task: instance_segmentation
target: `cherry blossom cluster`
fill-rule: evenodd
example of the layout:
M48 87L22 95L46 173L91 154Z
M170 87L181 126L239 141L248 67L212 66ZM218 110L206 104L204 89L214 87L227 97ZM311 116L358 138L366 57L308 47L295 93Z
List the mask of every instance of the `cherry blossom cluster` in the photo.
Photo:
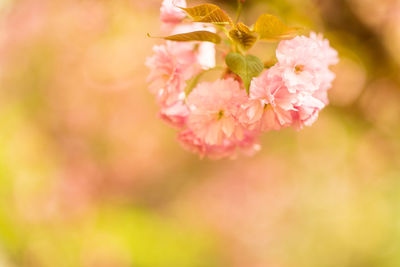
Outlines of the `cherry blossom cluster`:
M218 79L212 82L199 81L191 90L187 90L189 81L201 73L216 66L215 44L210 42L180 42L167 40L153 48L154 54L146 60L146 64L150 70L148 79L150 91L155 95L160 108L160 117L170 125L179 130L178 139L183 147L204 157L217 158L234 157L240 152L250 155L261 149L258 140L261 133L291 127L297 131L314 123L319 113L328 103L327 93L335 77L329 66L338 63L338 54L321 35L312 33L308 36L297 36L291 39L280 41L276 51L276 64L263 70L259 76L252 78L248 92L247 93L241 78L228 70ZM199 30L216 33L216 27L210 24L187 21L185 11L179 7L186 7L186 0L164 0L161 9L162 30L169 34L176 34Z

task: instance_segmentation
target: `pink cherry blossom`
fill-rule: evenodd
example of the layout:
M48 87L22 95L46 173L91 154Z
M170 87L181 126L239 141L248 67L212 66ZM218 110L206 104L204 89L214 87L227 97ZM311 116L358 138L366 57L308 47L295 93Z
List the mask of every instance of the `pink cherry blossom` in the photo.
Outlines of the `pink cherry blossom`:
M316 120L320 111L329 103L327 92L331 88L335 75L328 67L338 62L338 54L320 34L311 33L310 37L302 36L280 42L276 54L278 61L275 65L251 81L249 96L247 95L241 78L228 69L223 77L213 82L201 82L190 92L185 92L188 80L192 79L203 70L215 67L216 63L215 44L207 42L175 42L167 41L162 45L154 46L154 55L145 62L150 69L149 82L150 91L155 94L160 105L160 118L173 127L180 130L177 138L183 147L203 157L214 159L227 158L234 158L239 154L252 155L260 149L258 138L261 132L292 127L297 130L310 125ZM169 35L179 34L202 30L216 33L216 27L204 24L182 22L185 15L179 7L186 7L185 0L164 0L161 10L162 29Z
M241 140L244 138L243 127L237 120L237 116L241 105L247 101L247 96L245 90L241 89L238 82L231 78L229 79L220 79L213 82L204 82L199 84L191 93L187 99L187 103L190 109L191 113L188 118L188 126L198 138L208 145L221 145L226 138L230 138L233 140Z
M337 52L329 46L329 42L323 39L321 35L317 35L313 32L310 38L303 36L298 36L290 40L281 41L276 51L276 54L278 61L277 65L281 67L283 72L282 75L283 80L289 91L306 91L313 92L320 89L322 83L325 87L329 87L332 79L328 69L329 65L337 63Z
M193 50L192 44L188 43L181 43L168 41L163 45L153 47L154 55L146 60L146 64L150 69L150 73L148 77L149 87L150 91L157 95L157 98L160 104L169 106L179 100L179 95L183 92L186 85L186 81L190 79L201 70L200 66L198 63L196 54Z
M258 128L263 131L276 130L289 126L292 122L291 111L295 109L294 105L297 101L297 96L295 93L291 93L284 84L282 77L282 72L280 68L276 66L274 66L260 75L259 77L253 79L250 89L250 101L245 105L240 117L242 123L250 125L250 128ZM243 111L245 112L245 116L243 116Z
M160 12L160 18L163 23L170 24L177 24L181 22L186 15L185 14L185 13L182 9L178 8L181 7L185 8L186 6L186 1L184 0L164 0L161 7Z

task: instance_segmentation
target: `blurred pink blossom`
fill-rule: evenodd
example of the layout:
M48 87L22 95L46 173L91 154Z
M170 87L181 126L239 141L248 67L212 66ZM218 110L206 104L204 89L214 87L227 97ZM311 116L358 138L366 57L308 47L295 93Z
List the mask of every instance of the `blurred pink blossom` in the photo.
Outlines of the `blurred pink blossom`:
M153 47L154 55L146 60L146 64L150 71L148 78L148 82L150 82L149 90L156 95L160 104L169 106L179 100L179 94L183 92L187 81L200 71L200 65L198 64L196 55L193 49L192 44L188 43L181 43L168 41L163 45Z
M172 24L172 25L180 23L186 15L184 11L178 7L182 7L185 8L186 6L186 1L184 0L164 0L160 9L160 18L162 22L168 24Z

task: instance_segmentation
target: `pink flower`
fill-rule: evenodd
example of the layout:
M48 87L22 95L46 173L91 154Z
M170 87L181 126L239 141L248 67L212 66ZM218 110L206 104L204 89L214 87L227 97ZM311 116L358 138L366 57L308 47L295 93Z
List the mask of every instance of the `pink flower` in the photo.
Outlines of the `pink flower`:
M278 63L258 77L253 79L250 90L250 101L243 105L243 109L239 117L240 121L250 129L255 129L259 128L263 131L274 130L278 130L285 127L292 126L298 130L305 126L309 126L317 119L319 112L328 102L327 91L330 87L335 77L334 73L329 70L329 65L337 63L337 52L329 46L329 42L323 39L321 35L317 35L313 32L310 38L303 36L297 37L291 40L283 41L279 44L276 54L277 54Z
M178 8L181 7L185 8L186 6L186 1L184 0L164 0L160 9L160 18L163 23L170 24L177 24L181 22L186 15L185 13L182 9Z
M211 43L205 43L193 42L183 43L167 41L164 45L156 46L153 49L155 54L151 57L147 59L146 64L151 70L148 79L150 91L156 94L158 102L161 106L160 117L166 122L172 126L178 128L182 128L185 124L189 111L187 107L184 103L185 95L184 91L188 80L192 78L203 69L211 68L215 66L215 45ZM214 27L207 27L200 25L195 27L193 23L176 26L172 34L175 34L197 30L206 30L215 32Z
M311 125L328 102L327 92L336 76L329 70L329 66L338 62L338 54L321 35L311 33L310 37L300 36L280 43L276 52L278 63L253 79L251 83L248 97L238 76L228 71L224 77L213 82L201 82L188 95L185 91L188 80L193 78L203 70L215 67L215 44L204 42L176 42L166 41L164 45L154 46L154 56L147 59L146 64L151 70L148 78L150 90L155 94L160 105L160 118L172 126L181 130L178 136L179 142L187 149L204 157L215 159L228 157L233 158L240 152L246 154L253 154L260 149L257 139L261 131L279 130L290 126L298 130ZM178 7L186 7L185 0L164 0L161 9L161 19L165 30L171 35L203 30L216 33L216 28L197 23L181 23L186 14Z
M154 46L153 50L155 55L147 59L146 64L150 69L150 73L148 77L149 87L150 91L157 95L157 98L161 105L165 105L169 106L179 100L179 95L183 92L186 85L186 81L190 79L201 70L199 63L198 65L197 57L193 50L193 45L189 43L180 43L167 41L164 45Z
M278 62L276 66L279 66L282 70L282 78L285 84L291 92L302 91L313 91L318 90L319 84L315 74L315 68L318 67L319 62L316 58L317 49L318 47L315 42L303 36L289 40L280 42L276 51Z
M274 66L260 75L259 77L253 79L250 89L250 100L247 104L243 105L244 108L240 116L241 122L247 125L251 128L258 128L263 131L276 130L289 126L292 122L291 111L295 109L294 105L297 101L297 95L289 91L285 85L282 78L282 72L280 68L276 66ZM245 114L243 117L243 111Z
M321 35L317 35L312 33L310 38L303 36L299 36L289 40L281 41L276 51L278 62L277 66L282 67L282 77L285 84L290 92L299 91L304 91L313 92L321 88L321 84L325 87L329 87L332 79L328 69L329 65L337 63L337 52L329 46L329 42L323 39Z
M241 89L238 82L232 79L220 79L213 82L204 82L199 84L191 93L187 99L187 105L189 106L191 113L188 118L188 126L198 138L208 145L221 145L225 139L240 140L244 139L243 126L237 121L237 117L241 105L247 101L247 96L245 90Z

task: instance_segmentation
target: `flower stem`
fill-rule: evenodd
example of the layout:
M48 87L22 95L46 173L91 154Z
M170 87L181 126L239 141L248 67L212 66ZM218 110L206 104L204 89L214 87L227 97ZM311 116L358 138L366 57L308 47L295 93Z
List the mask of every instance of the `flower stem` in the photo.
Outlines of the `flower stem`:
M240 0L238 0L238 5L236 13L235 25L236 24L238 23L242 12L243 6L243 2Z

